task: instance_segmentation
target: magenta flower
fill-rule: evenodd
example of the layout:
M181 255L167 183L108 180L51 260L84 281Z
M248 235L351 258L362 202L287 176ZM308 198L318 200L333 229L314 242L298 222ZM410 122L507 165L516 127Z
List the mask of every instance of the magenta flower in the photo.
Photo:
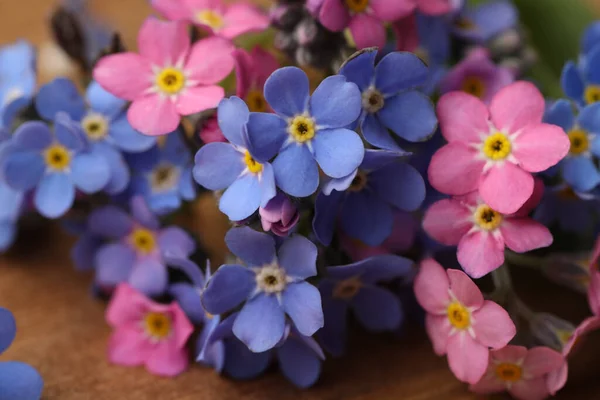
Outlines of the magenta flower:
M438 103L437 112L442 134L449 143L437 151L432 158L428 171L430 184L440 192L452 195L463 195L478 189L485 203L498 212L508 214L516 212L532 195L534 188L534 180L531 173L543 171L558 163L569 152L570 142L562 127L541 123L545 108L545 101L538 89L531 83L520 81L501 89L494 97L489 108L478 98L462 92L452 92L443 96Z
M475 96L482 100L485 104L489 104L497 92L504 87L514 82L514 76L510 70L496 65L492 62L486 49L481 48L473 50L459 63L450 70L445 76L440 83L440 91L442 94L454 91L461 91Z
M202 124L198 131L198 135L204 144L216 142L220 142L227 143L228 141L225 137L218 124L217 114L207 118Z
M269 26L269 21L267 17L256 8L248 4L242 3L227 5L221 0L152 0L152 6L167 18L174 21L185 20L193 23L204 28L215 35L228 39L232 39L242 34L253 31L261 31L265 29Z
M588 301L591 309L594 315L600 317L600 272L596 268L592 267L590 271L590 283L588 289Z
M422 262L414 283L414 289L417 300L427 313L425 322L427 331L436 354L441 355L447 354L450 369L459 380L473 384L480 380L488 366L489 348L499 349L505 346L515 336L516 328L509 315L502 307L491 301L484 300L482 293L469 277L461 271L450 269L446 271L435 260L429 259Z
M325 0L311 3L310 8L316 15L323 26L332 31L341 32L348 26L358 49L375 46L384 47L386 40L386 34L384 22L392 22L409 14L415 9L415 0Z
M553 240L551 233L544 225L528 217L528 213L540 200L532 202L515 214L502 214L483 202L475 191L468 195L441 200L435 203L426 211L423 221L423 227L427 234L439 242L446 245L458 245L457 257L459 262L467 274L474 278L480 278L504 264L504 249L507 247L517 253L523 253L535 249L549 246Z
M188 353L185 345L193 331L193 327L178 304L174 302L169 305L155 303L126 284L119 284L108 306L106 313L106 320L114 330L109 340L108 353L109 360L113 363L128 366L137 366L144 365L148 371L154 374L164 376L174 376L184 371L188 364Z
M300 216L298 209L292 202L286 194L279 192L275 197L270 200L265 207L259 207L259 213L262 227L265 232L270 231L276 235L282 237L288 236L291 231L296 225Z
M546 375L560 366L565 361L561 354L547 347L535 347L530 349L520 346L509 345L502 349L490 352L490 361L486 373L480 381L470 386L470 390L478 394L488 394L508 391L514 398L522 400L540 400L546 398L549 394L545 381Z
M247 104L251 112L270 112L271 110L263 95L264 85L268 77L279 67L279 63L273 55L259 47L255 47L250 53L242 49L237 49L233 54L235 59L236 79L236 95L244 100Z
M459 0L412 0L415 2L418 9L421 13L429 15L440 15L445 14L457 9L456 3L460 4L462 2Z
M132 101L127 116L130 123L134 128L147 135L160 135L175 131L182 115L188 115L216 107L224 95L224 89L216 84L223 79L232 71L234 64L232 53L234 46L226 39L215 37L200 40L191 46L185 22L165 22L152 18L148 18L138 33L138 42L139 54L129 52L110 55L101 59L93 71L94 79L106 90L120 98Z

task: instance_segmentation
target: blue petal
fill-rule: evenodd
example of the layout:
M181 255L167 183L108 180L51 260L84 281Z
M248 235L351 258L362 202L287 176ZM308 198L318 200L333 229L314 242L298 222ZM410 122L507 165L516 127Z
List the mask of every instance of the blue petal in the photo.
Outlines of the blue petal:
M365 90L373 83L375 71L375 59L378 53L377 49L371 48L367 48L356 53L344 63L340 69L339 74L345 76L347 80L356 84L362 92Z
M266 207L269 201L276 196L277 192L275 182L274 171L272 165L268 163L263 165L263 170L261 178L259 182L261 190L261 200L260 207Z
M20 111L24 109L30 104L31 100L30 96L23 96L15 99L0 107L0 126L7 128L12 126L17 115ZM0 91L0 97L2 94Z
M279 362L280 368L285 377L295 385L301 388L307 388L315 384L319 377L321 370L321 362L317 355L304 345L305 344L291 335L282 346L276 350Z
M470 13L470 17L475 24L478 35L482 42L485 42L492 38L496 35L506 31L516 26L518 22L518 12L515 6L510 1L492 1L494 2L484 3L476 8Z
M42 378L38 371L31 366L22 362L12 361L0 362L0 389L1 387L0 398L3 400L9 400L13 399L24 400L39 400L42 394L44 383Z
M75 196L75 188L69 176L62 173L51 173L44 176L41 180L34 194L34 203L38 211L44 216L48 218L57 218L63 215L69 210L73 203Z
M331 178L324 181L321 187L321 191L324 195L328 196L334 191L342 192L349 188L352 183L358 172L358 168L348 175L344 177L340 178Z
M337 279L345 279L360 275L362 281L368 283L385 282L400 278L408 278L414 273L414 262L407 258L390 254L374 256L342 267L336 267L328 268L328 273Z
M73 182L79 190L85 193L90 194L100 191L108 184L111 177L111 169L108 160L102 155L96 152L89 153L80 153L74 157L71 166L72 170L71 174Z
M597 133L591 142L590 149L591 153L597 157L600 157L600 132L598 135Z
M120 283L127 281L132 271L136 256L134 251L128 245L120 244L108 244L99 249L95 257L96 275L96 282L103 286L113 287Z
M399 299L389 291L385 289L373 286L363 286L356 295L352 298L352 307L355 315L361 324L370 331L376 332L397 329L401 324L403 317Z
M414 88L425 84L429 76L428 68L422 60L414 54L406 52L394 52L385 56L377 65L375 71L375 85L378 90L386 95L393 95L401 91Z
M120 239L129 234L133 227L133 219L125 212L116 206L108 205L103 207L95 209L89 216L87 224L90 233L103 238Z
M359 118L362 108L362 99L360 91L357 85L352 82L348 82L344 76L340 75L334 75L326 78L321 82L314 92L310 100L310 112L317 124L319 129L342 128L352 124Z
M28 151L18 151L7 154L4 161L3 170L3 174L7 184L13 189L23 191L29 190L35 187L41 180L46 169L46 166L41 154Z
M347 302L336 299L332 299L330 295L330 290L327 290L329 296L326 295L323 290L324 287L332 288L331 282L324 282L320 284L323 300L324 322L324 327L318 331L317 335L322 346L335 357L340 357L344 352L346 346L347 330L347 311L348 307Z
M93 152L100 157L104 158L108 165L110 171L109 175L109 179L104 189L108 194L115 195L121 193L128 187L131 177L129 167L126 163L121 153L111 145L105 142L98 142L93 147Z
M153 230L157 230L160 226L160 222L154 213L151 211L146 202L141 196L136 196L130 199L130 207L132 215L136 221L148 228Z
M213 367L218 373L222 372L225 361L225 346L222 338L215 338L214 333L220 322L220 317L217 315L209 319L203 327L199 336L198 337L196 347L198 354L196 361L205 365Z
M544 120L547 123L556 125L560 127L567 132L572 129L575 123L575 115L574 108L572 104L569 100L561 99L553 104L547 111Z
M367 180L367 185L371 187L382 199L399 209L405 211L414 211L420 207L425 197L426 190L424 180L416 169L410 165L405 163L394 163L369 174Z
M280 266L286 270L287 275L296 278L304 279L317 275L316 265L317 253L317 247L308 239L300 235L294 235L283 242L278 251L278 258Z
M247 345L250 350L256 353L263 352L269 350L279 343L283 337L285 330L285 315L275 295L271 295L259 294L244 305L236 319L233 326L233 332L237 338Z
M91 109L96 112L112 118L122 112L128 101L118 98L101 87L99 83L93 80L88 86L86 93L86 99Z
M16 323L13 314L7 308L0 307L0 354L4 352L11 344L15 337L16 333Z
M585 79L589 82L597 85L600 84L600 46L596 46L587 56L584 72Z
M262 196L260 183L256 175L249 173L234 181L222 195L219 202L219 207L220 211L227 215L231 221L241 221L247 218L257 211L261 203Z
M16 191L11 188L7 185L4 182L0 181L0 205L2 205L0 208L0 221L15 221L18 217L21 210L23 204L23 200L24 194L20 191Z
M187 276L192 282L192 286L195 286L197 290L200 289L204 289L206 283L205 278L198 265L192 261L179 255L173 254L167 251L165 258L167 265L172 268L177 268ZM207 260L207 275L206 279L210 278L210 264Z
M158 244L162 254L170 254L171 256L188 257L196 250L196 244L193 238L184 230L177 226L168 226L168 227L161 229L158 236Z
M70 80L66 78L57 78L40 88L35 101L36 110L45 120L54 120L57 112L65 112L73 119L77 121L82 119L86 110L85 102L74 83Z
M374 114L367 114L364 119L361 125L361 131L365 140L370 144L379 148L399 151L400 147L391 136L388 130L381 122L378 116Z
M325 174L334 178L341 178L346 176L353 172L362 162L364 155L364 146L362 141L356 132L343 128L339 129L323 130L318 132L312 142L314 153L314 157Z
M594 188L600 181L600 175L596 167L590 158L584 156L570 157L562 161L562 171L563 177L567 183L573 187L577 191L586 192Z
M589 25L582 36L581 45L584 54L589 53L596 45L600 44L600 22L597 21Z
M412 142L422 141L433 134L437 126L437 119L432 102L428 97L421 93L416 91L408 91L392 97L385 100L384 108L378 112L378 116L383 124L395 133L402 138Z
M16 221L7 221L0 221L0 253L7 250L13 243L16 237L17 231Z
M577 120L578 124L585 130L590 133L600 134L600 103L594 103L590 105L585 107L581 110ZM564 130L568 132L568 128Z
M311 336L324 325L324 320L321 302L321 298L319 290L313 285L306 282L288 284L282 295L282 302L283 308L294 324L300 333L306 336Z
M85 234L81 236L72 248L70 254L71 259L74 264L76 270L81 271L91 270L95 268L95 264L94 260L96 253L103 243L104 241L95 236L90 234Z
M243 160L243 155L229 143L215 143L205 144L196 154L195 159L195 166L193 170L193 176L197 183L211 190L221 190L230 186L241 174L245 167Z
M291 144L279 153L273 164L276 185L282 190L291 196L300 197L305 197L309 196L315 192L319 183L319 173L317 164L307 146L303 145Z
M390 206L369 190L362 190L364 191L349 194L346 198L341 211L341 220L343 231L353 238L358 239L370 246L375 246L380 244L392 234L393 220L393 214Z
M225 360L224 371L232 378L240 380L251 379L255 378L264 372L269 365L271 358L270 352L257 353L250 351L245 344L236 339L225 339Z
M202 303L207 311L212 314L221 314L231 310L246 300L255 288L255 276L253 272L247 268L237 265L222 265L216 272L208 282L206 289L202 292Z
M185 165L190 162L191 158L189 153L189 149L186 145L183 138L186 133L179 129L173 132L172 132L166 136L166 140L161 148L161 158L166 161L178 166Z
M248 147L243 133L250 114L246 103L238 97L233 96L222 100L221 101L218 106L217 114L219 127L227 140L237 146L245 148Z
M20 149L26 150L41 151L45 149L51 145L53 141L53 137L48 125L40 121L29 121L22 124L15 132L13 138L13 143Z
M573 99L578 102L582 102L583 98L584 90L584 83L580 72L575 63L568 61L563 68L561 76L561 85L563 90L567 96Z
M58 112L54 120L54 133L57 140L63 145L69 149L76 152L82 150L86 144L86 139L80 125L72 120L68 115L62 112Z
M273 110L278 114L288 117L292 117L295 115L304 113L308 107L309 93L309 81L307 75L300 68L294 67L285 67L277 70L266 80L264 87L264 92L265 98Z
M448 22L446 18L441 18L437 16L430 16L418 13L417 18L417 22L418 34L421 47L426 50L431 66L434 66L446 63L450 56L451 48L451 41Z
M135 153L145 151L151 148L156 142L156 137L145 135L142 134L131 126L128 121L125 113L124 113L112 120L109 127L109 135L112 137L114 145L123 150L126 151Z
M314 232L318 240L323 244L328 246L331 242L341 202L343 200L344 194L338 191L334 191L328 196L323 193L318 193L315 203L315 213L312 224Z
M360 169L368 171L376 170L384 167L390 164L400 160L404 157L410 156L412 153L401 151L395 151L381 150L367 149L362 163Z
M275 114L265 113L251 113L249 118L247 127L248 139L248 150L255 159L260 162L266 162L273 158L278 153L288 136L287 131L287 122Z
M167 268L168 267L158 260L149 258L147 259L136 263L133 268L129 277L129 283L132 287L149 296L157 296L163 294L167 287L168 279Z
M183 170L181 174L179 186L179 192L182 198L189 201L194 200L196 196L196 188L192 174L193 167L188 167Z
M258 232L248 227L230 228L225 237L225 242L232 253L243 261L251 266L260 266L271 263L275 258L275 243L272 237L267 234Z

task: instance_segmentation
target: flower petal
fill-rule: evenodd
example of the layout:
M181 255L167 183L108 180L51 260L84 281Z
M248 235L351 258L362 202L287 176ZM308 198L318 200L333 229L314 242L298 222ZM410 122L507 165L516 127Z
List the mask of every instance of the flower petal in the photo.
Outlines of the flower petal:
M289 117L305 112L308 106L309 96L309 83L307 75L300 69L296 67L285 67L277 70L265 81L264 92L265 98L273 110L278 114Z
M231 221L241 221L251 216L258 209L261 204L262 198L262 193L260 184L257 176L251 173L249 173L235 180L222 195L219 201L219 210L228 216Z
M282 294L282 305L285 312L289 316L300 333L306 336L311 336L324 325L324 320L321 302L321 296L319 290L314 286L306 282L290 283Z
M226 265L220 267L209 280L202 294L202 302L207 312L214 314L221 314L229 311L236 307L247 299L255 287L254 273L247 268L237 265Z
M115 146L122 150L129 152L137 153L145 151L151 148L156 143L156 139L150 136L144 135L132 127L126 117L126 114L122 114L110 123L109 134L112 138Z
M286 131L287 127L287 122L275 114L267 113L250 113L247 126L248 138L248 149L255 159L261 162L266 162L273 158L281 149L288 136Z
M176 226L170 226L161 230L158 236L158 242L161 252L164 254L168 253L172 256L188 257L195 251L196 247L194 240L186 231Z
M34 203L38 211L44 216L48 218L57 218L63 215L69 210L73 203L75 196L75 188L68 175L61 173L52 173L44 176L41 180L35 191L34 198Z
M376 49L368 48L361 51L352 56L343 64L339 71L339 74L345 76L348 81L356 84L362 92L371 85L375 75L375 68L374 64L378 52Z
M248 145L243 134L244 130L244 126L248 121L250 114L246 103L238 97L232 96L232 97L221 100L218 106L217 115L219 127L227 140L237 146L246 148Z
M133 226L133 222L130 216L120 208L110 205L108 205L103 207L95 209L88 217L87 228L93 234L105 238L120 239L129 233Z
M456 377L461 381L472 384L477 383L484 375L488 365L489 355L489 350L484 346L476 342L469 336L467 332L462 331L450 337L447 346L447 356L450 368Z
M202 146L195 156L195 166L193 170L193 176L197 183L211 190L221 190L230 186L241 174L245 168L243 161L243 155L229 143L214 142Z
M400 162L391 164L369 174L368 179L368 185L383 199L397 208L404 211L415 211L422 203L425 197L425 184L423 179L417 170L409 164Z
M576 120L575 115L575 111L572 102L568 100L564 99L560 99L550 106L546 113L544 120L545 123L556 125L560 127L565 131L569 131L574 127Z
M532 195L534 187L534 180L531 174L525 171L516 165L509 162L504 162L503 164L492 167L490 171L484 176L479 187L480 194L485 203L495 210L503 214L512 214L519 210Z
M15 337L16 331L16 322L14 317L12 313L7 309L0 307L0 353L2 353L10 346L13 341Z
M185 371L189 362L187 349L183 348L178 348L173 341L165 341L158 344L153 350L145 362L145 365L148 371L155 375L167 377L173 377Z
M400 325L404 317L400 304L400 299L386 289L373 286L363 286L354 297L351 304L355 315L360 323L368 330L374 332L397 329Z
M158 219L155 214L151 211L146 202L141 196L134 196L130 201L130 205L131 213L135 220L149 229L156 230L160 227L160 223Z
M43 178L46 167L45 163L40 153L29 151L15 151L7 154L4 158L3 176L9 186L15 190L26 191L34 188L40 181Z
M311 351L299 340L289 336L285 343L277 349L277 354L281 371L287 379L300 388L307 388L313 385L318 380L321 370L321 362L316 354Z
M353 238L358 239L370 246L375 246L380 244L391 235L393 226L393 213L391 207L371 191L367 190L351 194L347 196L342 206L340 217L341 222L344 233Z
M213 86L200 86L187 88L181 93L176 103L177 112L182 115L189 115L217 107L220 101L224 98L225 92L221 86L211 85Z
M428 170L428 176L430 184L437 190L443 193L454 195L463 195L477 189L479 185L485 162L477 158L478 152L474 149L461 142L451 142L438 150L432 157ZM533 178L531 178L532 192L533 190Z
M350 21L350 15L347 8L344 5L342 0L324 0L319 11L319 20L321 24L328 29L335 32L339 32L345 29L348 25Z
M445 245L457 245L462 237L466 235L473 225L469 209L460 202L454 199L442 199L429 207L426 212L423 218L423 228L428 235L439 242Z
M197 288L189 284L183 283L176 283L169 286L168 293L179 305L191 321L197 324L203 323L205 318L205 311L199 294Z
M163 294L167 287L168 279L167 266L158 260L149 258L140 262L136 262L129 277L129 284L135 289L149 296L157 296Z
M176 130L181 119L174 102L169 97L161 97L155 93L144 97L135 99L128 109L127 116L132 127L144 134L154 136L167 134Z
M438 315L445 315L447 311L447 307L451 300L449 294L450 281L446 272L442 266L432 259L427 259L421 262L419 271L414 282L414 290L417 301L428 313Z
M217 36L212 36L198 41L193 45L185 66L186 71L188 72L191 80L200 84L207 85L214 85L227 77L233 69L234 65L234 59L232 54L235 49L234 45L228 40Z
M545 107L545 101L541 93L532 83L523 81L518 81L502 89L495 95L490 104L490 112L492 121L497 129L510 133L514 133L523 128L540 124L543 118Z
M513 155L517 158L521 167L527 171L532 172L540 172L545 170L558 163L569 152L570 142L563 129L557 126L548 124L539 124L537 125L531 125L522 132L514 141Z
M486 300L481 308L473 313L473 328L478 342L493 349L499 349L504 347L512 340L516 333L516 327L507 311L499 305L494 302Z
M0 362L0 386L2 389L2 397L5 399L14 399L33 400L41 398L44 384L43 379L37 370L31 366L22 362L13 361Z
M322 292L323 303L324 319L325 324L323 328L316 333L320 342L325 349L335 357L343 355L347 340L347 302L334 299ZM321 291L323 291L323 286L331 286L330 284L320 284Z
M544 399L548 397L549 391L546 385L545 379L541 378L535 378L537 379L523 380L518 382L511 387L508 391L511 395L518 399Z
M386 35L385 28L382 21L371 15L364 13L355 14L350 21L349 28L358 50L370 47L377 47L381 48L385 45Z
M79 153L73 160L71 164L71 179L78 189L85 193L90 194L100 191L108 184L111 177L111 170L105 157L95 152L88 153Z
M249 4L237 3L230 4L224 16L226 24L223 28L219 30L218 34L223 37L232 39L242 34L253 31L262 31L268 28L269 24L269 20L265 14L261 12L255 7Z
M509 218L504 220L500 227L505 244L512 250L518 253L524 253L536 249L550 246L553 241L552 233L546 227L538 222L528 218Z
M535 347L528 350L527 354L523 362L522 367L525 373L529 376L537 378L537 377L541 377L559 368L565 361L563 356L558 352L547 347Z
M115 96L106 90L96 81L92 81L87 88L85 97L89 105L92 110L112 119L122 112L128 102Z
M357 85L352 82L347 81L345 77L341 75L334 75L326 78L321 82L314 92L310 99L310 112L320 129L341 128L349 125L355 122L360 115L362 108L362 102L360 90Z
M143 23L138 33L138 48L141 56L148 60L157 66L162 67L169 65L177 65L186 59L190 45L190 38L187 29L186 23L182 22L162 21L154 17L149 17Z
M135 261L135 254L132 249L122 244L107 244L98 250L95 257L96 277L96 282L103 286L113 287L128 280Z
M563 68L561 76L561 85L564 92L568 97L576 101L581 102L583 101L583 96L585 88L585 84L582 77L578 67L573 61L568 61Z
M287 194L297 197L307 197L314 193L318 187L319 181L319 173L317 164L308 148L304 145L291 144L281 151L273 163L275 178L277 186Z
M446 94L441 97L437 105L437 113L442 134L448 142L459 141L470 143L475 143L480 141L480 134L489 132L489 112L487 107L481 100L476 97L463 92L452 92Z
M430 136L434 133L437 127L437 120L432 102L427 96L417 91L407 91L386 99L384 107L378 112L378 116L383 124L403 139L413 142L421 141Z
M447 272L451 290L455 297L460 303L469 308L479 309L484 304L484 299L480 290L474 282L462 271L454 269L448 269Z
M425 319L425 327L428 335L432 343L434 351L438 356L442 356L446 354L447 345L451 328L448 317L446 316L439 316L430 314L426 314Z
M282 244L278 251L278 257L280 266L284 268L289 276L304 279L317 275L316 263L317 255L317 247L311 241L304 237L299 235L294 235Z
M504 261L504 244L501 239L496 239L490 232L477 232L467 235L462 238L458 245L457 258L462 267L469 276L476 279L481 277L501 266Z
M242 227L238 228L233 228L228 231L225 237L225 241L230 251L236 256L251 266L260 266L272 263L275 259L275 244L273 238L267 234L258 232L248 227Z
M380 120L376 114L366 114L360 126L361 131L364 138L368 143L376 147L388 150L400 150L400 147L392 137L387 129Z
M93 74L94 80L98 82L101 86L109 92L120 98L132 101L141 96L152 84L152 73L150 63L138 54L129 52L127 53L120 53L103 57L99 60L94 69Z
M283 337L285 329L285 315L277 300L276 296L270 295L260 294L245 304L239 313L233 325L233 332L237 338L247 345L251 351L260 353L269 350L279 343ZM256 321L260 321L259 325Z
M329 245L332 239L336 221L341 202L343 199L343 193L333 190L330 195L326 195L322 192L319 193L315 201L315 213L312 224L315 235L320 242L325 245Z
M54 120L55 116L57 112L66 112L72 118L78 121L84 116L86 107L84 100L74 83L70 80L66 78L57 78L49 83L41 87L35 99L35 106L40 116L47 120Z
M358 134L348 129L341 128L324 130L318 132L312 142L314 150L314 157L323 171L326 175L335 178L341 178L350 174L361 164L364 156L364 145Z
M392 52L385 56L381 60L377 65L375 71L376 80L375 81L375 87L386 95L393 95L405 90L414 88L425 84L428 78L429 74L427 66L420 58L413 54L408 52ZM400 0L397 4L403 3Z

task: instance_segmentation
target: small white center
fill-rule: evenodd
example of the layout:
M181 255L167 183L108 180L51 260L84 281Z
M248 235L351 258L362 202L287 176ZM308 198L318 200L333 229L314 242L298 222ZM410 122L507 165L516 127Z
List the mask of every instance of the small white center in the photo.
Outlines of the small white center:
M154 193L158 193L170 191L178 185L181 175L181 169L174 165L169 163L161 163L152 170L149 177L151 189Z
M288 279L284 269L275 263L261 267L255 271L256 277L255 277L258 289L263 292L271 294L272 293L279 293L283 291L287 285Z

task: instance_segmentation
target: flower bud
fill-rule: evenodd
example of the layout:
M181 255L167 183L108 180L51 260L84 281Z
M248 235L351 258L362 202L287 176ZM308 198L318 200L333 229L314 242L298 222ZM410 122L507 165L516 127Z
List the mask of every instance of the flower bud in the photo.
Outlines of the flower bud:
M297 223L299 219L299 213L297 208L287 196L282 193L278 193L274 198L269 201L265 208L261 207L259 209L259 213L263 230L273 232L275 235L284 237L288 235L290 231Z

